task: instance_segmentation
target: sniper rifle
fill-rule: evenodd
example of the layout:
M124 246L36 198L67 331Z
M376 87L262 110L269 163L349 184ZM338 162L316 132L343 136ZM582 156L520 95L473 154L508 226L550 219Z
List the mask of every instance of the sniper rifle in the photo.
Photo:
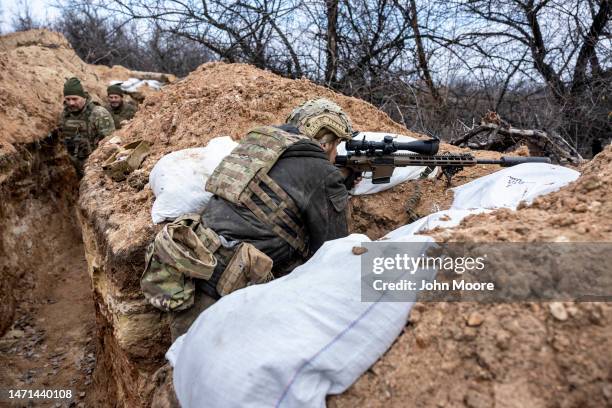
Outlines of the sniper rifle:
M352 186L356 178L361 176L363 172L372 172L372 184L380 184L389 183L395 167L420 166L426 166L429 170L427 174L431 173L435 167L440 167L450 187L452 177L464 168L481 164L508 167L525 163L551 163L550 159L546 157L522 157L504 156L499 159L479 159L468 153L455 154L451 153L438 154L439 146L439 139L433 139L421 141L405 142L395 142L392 136L385 136L382 142L350 139L346 144L347 154L337 156L335 162L336 167L351 169L352 173L346 181L347 186ZM403 151L411 153L396 153L399 151Z

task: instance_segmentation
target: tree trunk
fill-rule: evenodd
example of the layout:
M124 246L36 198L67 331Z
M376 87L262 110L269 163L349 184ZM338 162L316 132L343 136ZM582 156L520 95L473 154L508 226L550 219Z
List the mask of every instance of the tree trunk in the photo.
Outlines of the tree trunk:
M326 0L327 16L326 50L326 60L325 81L328 86L330 86L337 81L338 50L337 46L338 39L337 28L339 0Z
M410 0L410 22L415 38L419 69L420 69L422 77L426 84L433 98L440 107L443 103L443 102L432 80L425 51L423 45L418 22L417 9L415 0Z

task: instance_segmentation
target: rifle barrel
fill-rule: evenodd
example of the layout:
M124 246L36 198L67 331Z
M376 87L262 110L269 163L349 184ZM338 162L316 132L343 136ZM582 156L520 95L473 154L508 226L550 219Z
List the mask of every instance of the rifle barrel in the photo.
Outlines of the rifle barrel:
M477 159L470 154L455 154L433 155L405 154L397 153L388 155L369 155L361 154L341 156L336 156L336 165L343 166L359 163L370 163L371 165L400 167L407 166L441 166L445 167L456 166L466 167L480 164L491 165L498 165L504 167L508 167L525 163L551 163L550 159L546 157L514 157L504 156L500 159Z
M503 156L500 160L490 159L481 159L477 160L477 164L490 164L499 165L503 167L508 167L520 164L527 163L546 163L550 164L551 162L550 158L546 157L517 157Z

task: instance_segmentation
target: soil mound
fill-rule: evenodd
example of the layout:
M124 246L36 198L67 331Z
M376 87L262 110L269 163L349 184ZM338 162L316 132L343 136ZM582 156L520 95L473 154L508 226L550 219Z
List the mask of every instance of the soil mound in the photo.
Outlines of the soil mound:
M409 324L393 346L365 375L344 394L330 399L330 407L366 406L371 407L402 407L409 401L420 407L464 406L473 407L545 407L552 406L575 407L592 407L611 406L612 400L612 303L553 302L487 305L470 303L419 303L412 311ZM562 190L539 198L530 206L524 206L517 211L504 210L470 217L455 229L430 231L436 240L450 242L595 242L612 240L612 181L612 147L609 146L584 167L580 178Z

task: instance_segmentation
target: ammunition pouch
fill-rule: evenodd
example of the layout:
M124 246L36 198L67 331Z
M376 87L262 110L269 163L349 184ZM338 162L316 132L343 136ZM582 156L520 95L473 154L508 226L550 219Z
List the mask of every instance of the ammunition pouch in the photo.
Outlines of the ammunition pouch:
M223 272L216 286L217 292L222 296L252 284L264 283L273 279L271 271L273 262L268 256L249 243L242 243L237 246L232 257Z
M163 228L149 246L145 255L146 265L141 278L141 288L147 300L155 307L165 312L185 310L193 305L195 288L194 279L210 280L218 264L217 257L230 258L216 287L219 294L223 296L251 284L262 283L271 279L272 260L249 243L242 243L230 248L223 246L224 242L213 230L202 225L198 214L186 214Z

